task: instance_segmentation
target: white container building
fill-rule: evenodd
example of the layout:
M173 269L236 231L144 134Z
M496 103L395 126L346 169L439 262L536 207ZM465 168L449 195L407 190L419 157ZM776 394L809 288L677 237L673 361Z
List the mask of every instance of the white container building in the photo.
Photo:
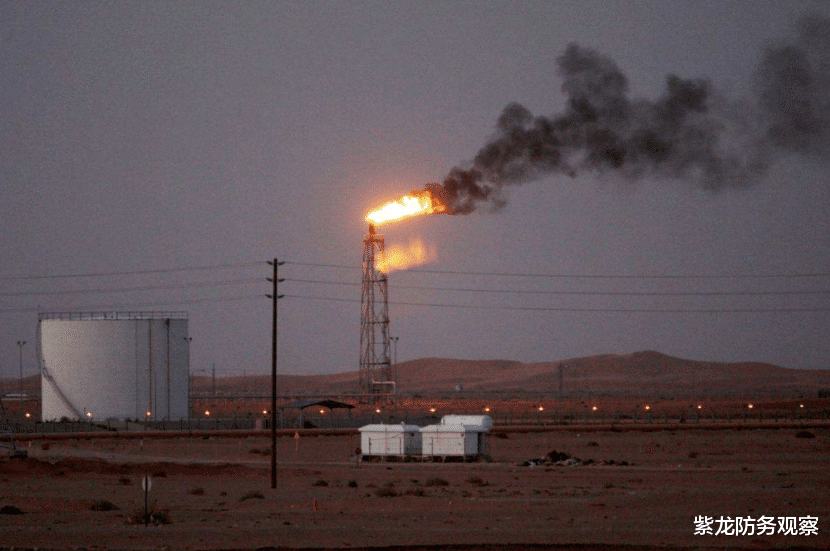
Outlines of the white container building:
M42 380L42 420L58 420L62 418L91 420L126 419L175 420L188 419L189 371L188 320L183 312L157 312L60 313L40 313L38 328L38 349Z
M408 456L421 454L421 438L420 427L402 423L398 425L372 424L358 428L361 435L361 451L363 456Z
M445 459L449 457L474 458L489 456L489 443L487 439L487 434L494 424L491 417L484 415L445 415L439 424L426 426L421 429L422 456Z

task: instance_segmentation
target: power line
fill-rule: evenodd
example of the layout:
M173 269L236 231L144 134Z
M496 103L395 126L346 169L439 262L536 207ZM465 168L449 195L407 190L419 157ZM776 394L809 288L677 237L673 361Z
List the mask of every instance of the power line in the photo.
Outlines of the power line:
M636 309L614 308L576 308L554 307L525 307L503 306L489 306L454 304L424 303L390 301L390 305L468 309L483 309L529 311L581 312L610 313L772 313L795 312L819 312L830 311L830 307L802 308L738 308L716 309ZM347 299L286 294L285 298L297 298L311 300L361 303L356 299Z
M830 277L830 272L781 273L775 274L716 274L712 275L656 274L569 274L518 272L488 272L478 271L415 269L399 270L399 273L422 273L508 277L568 278L575 279L753 279L790 278L811 278ZM265 261L232 263L146 270L120 271L21 276L0 276L0 281L16 281L97 277L156 274L206 270L240 268L261 266ZM286 261L290 265L344 269L362 270L361 266L351 265Z
M133 275L141 275L166 273L205 270L261 266L265 261L259 261L257 262L252 262L232 264L223 264L196 266L173 268L146 270L105 272L98 272L71 274L37 275L29 276L14 276L0 277L0 281L13 281L74 278L114 276Z
M33 295L59 295L82 294L125 292L175 289L209 287L264 282L263 278L251 279L229 280L212 282L202 282L183 284L117 288L108 288L54 291L28 291L0 293L0 297L32 296Z
M210 298L182 300L175 300L150 303L120 303L116 305L84 305L69 307L54 308L46 307L28 307L4 309L0 309L0 313L42 312L99 311L105 310L109 311L130 308L140 308L184 304L191 304L213 302L222 302L248 300L256 298L261 300L264 295L260 294L254 295L244 295L232 297Z
M508 272L487 272L452 270L405 269L398 272L467 275L510 277L568 278L577 279L757 279L790 278L807 278L830 277L830 272L798 273L761 274L732 274L696 275L668 274L659 275L647 274L634 275L614 274L564 274ZM359 266L315 263L292 262L288 260L287 264L306 266L353 269L363 269Z
M830 294L830 290L792 291L713 291L709 292L683 291L674 292L670 291L652 291L639 292L633 291L556 291L534 290L496 289L484 289L452 287L417 286L396 284L393 288L400 289L431 290L488 293L515 294L564 295L591 296L760 296L815 295ZM291 278L285 280L305 283L352 286L359 286L359 283Z
M288 265L296 265L318 267L338 268L349 269L355 269L362 270L362 266L344 265L335 264L313 263L309 263L289 261L284 261Z
M519 273L496 272L453 271L445 270L425 270L414 269L400 271L405 272L412 272L446 274L492 276L523 277L586 279L762 279L785 278L803 278L830 277L830 273L803 273L781 274L762 274L730 275L726 274L710 275L685 275L675 274L653 275L625 275L563 274Z

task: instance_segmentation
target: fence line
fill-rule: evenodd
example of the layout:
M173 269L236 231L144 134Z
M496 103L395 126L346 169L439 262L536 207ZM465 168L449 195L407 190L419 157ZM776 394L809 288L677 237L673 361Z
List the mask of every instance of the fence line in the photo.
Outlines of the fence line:
M616 410L611 412L566 410L562 411L488 413L494 422L494 432L501 427L591 425L601 426L652 425L740 425L746 423L770 425L803 421L830 421L830 409L812 410L745 410L739 413L732 411L671 415L664 411ZM132 421L109 420L104 422L84 421L41 422L36 421L10 422L10 430L17 434L37 434L144 430L177 431L270 429L270 419L263 417L195 418L190 420ZM277 429L316 428L320 429L357 428L371 424L404 424L422 427L440 423L441 414L424 415L421 411L393 409L379 413L316 414L302 413L292 410L283 411L277 420ZM467 414L478 415L482 413L477 411Z

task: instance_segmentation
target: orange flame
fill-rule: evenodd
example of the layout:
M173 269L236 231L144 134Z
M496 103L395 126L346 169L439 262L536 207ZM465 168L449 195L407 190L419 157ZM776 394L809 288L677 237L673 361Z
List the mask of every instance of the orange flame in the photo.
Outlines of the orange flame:
M381 272L388 273L395 270L399 270L426 263L435 259L436 255L434 250L428 250L421 241L420 238L410 242L408 247L395 245L387 248L384 253L383 258L376 258L376 269Z
M414 191L395 201L389 202L380 207L373 210L367 215L365 220L371 224L378 225L412 216L427 214L433 214L446 212L446 206L437 199L427 190Z

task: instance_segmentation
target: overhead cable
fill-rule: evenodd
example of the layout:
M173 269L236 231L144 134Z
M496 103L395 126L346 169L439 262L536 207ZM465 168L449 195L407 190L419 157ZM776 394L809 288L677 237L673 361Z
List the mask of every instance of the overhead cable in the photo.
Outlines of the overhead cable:
M734 308L712 309L640 309L618 308L583 308L494 306L431 303L423 303L400 301L390 301L389 305L448 308L461 309L483 309L529 311L583 312L610 313L738 313L768 313L791 312L819 312L830 311L830 307L798 308ZM285 298L295 298L311 300L361 303L359 299L347 299L301 295L285 294Z
M450 287L400 285L395 284L394 289L407 289L489 293L512 294L570 295L595 296L767 296L790 295L815 295L830 294L830 290L788 291L713 291L709 292L683 291L674 292L668 291L646 291L642 292L630 291L556 291L534 290L498 289L485 289ZM359 283L291 278L285 280L305 283L352 286L359 286Z
M423 273L467 275L511 277L565 278L582 279L757 279L786 278L807 278L830 277L830 272L783 273L773 274L714 274L710 275L702 274L664 274L660 275L652 274L571 274L549 273L501 272L490 272L451 270L435 270L414 268L399 270L399 273ZM285 263L303 266L355 269L362 270L360 266L332 264L293 262L288 261Z
M81 273L71 274L36 275L30 276L10 276L0 277L0 281L52 279L95 277L133 275L141 275L205 270L261 266L266 261L253 262L230 264L220 264L161 269L126 271L100 272Z
M250 279L230 280L211 282L200 282L183 284L134 287L89 289L53 291L28 291L0 293L0 297L30 296L33 295L54 295L87 294L142 291L192 288L211 287L261 282L266 281L262 278L257 279Z
M150 303L143 302L139 303L121 303L113 305L83 305L67 307L50 307L46 306L0 309L0 313L35 312L61 312L101 310L117 310L129 308L140 308L171 305L237 301L255 299L261 299L266 295L260 294L254 295L245 295L230 297L210 298L179 300L162 301Z

